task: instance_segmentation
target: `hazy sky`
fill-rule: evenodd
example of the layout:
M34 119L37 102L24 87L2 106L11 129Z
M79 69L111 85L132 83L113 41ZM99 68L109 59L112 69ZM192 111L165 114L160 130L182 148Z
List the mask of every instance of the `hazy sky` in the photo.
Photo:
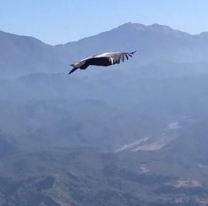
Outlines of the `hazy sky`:
M127 22L141 23L147 25L155 23L163 24L181 30L194 34L199 33L202 31L208 31L208 0L0 0L0 30L17 34L33 36L49 44L58 44L76 40L108 30Z

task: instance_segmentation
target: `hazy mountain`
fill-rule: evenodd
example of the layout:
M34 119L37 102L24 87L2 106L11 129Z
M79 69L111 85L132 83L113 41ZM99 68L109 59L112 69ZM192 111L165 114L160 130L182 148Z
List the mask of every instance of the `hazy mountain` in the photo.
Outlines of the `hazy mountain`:
M0 65L1 69L0 70L1 78L13 78L25 74L37 72L51 72L64 71L62 68L65 66L61 60L60 61L59 55L53 47L44 43L37 39L32 37L22 36L12 34L0 31L0 45L1 43L0 52Z
M1 77L9 78L37 72L68 72L68 65L80 58L90 55L108 51L127 51L138 50L138 55L128 62L128 67L133 67L156 60L167 60L179 62L186 62L207 61L207 55L208 51L207 46L208 40L208 36L205 32L198 35L193 35L170 28L170 27L157 24L147 26L135 23L126 23L114 29L89 37L80 40L76 42L70 42L66 44L62 44L55 46L48 45L34 38L30 37L20 36L0 31L0 42L1 46L0 51L0 71ZM121 67L125 67L123 64Z
M64 45L59 46L60 49L64 49L69 51L68 57L72 53L78 54L83 57L84 56L90 55L95 53L99 53L107 51L126 51L137 50L138 54L133 61L129 62L128 65L133 66L160 60L180 62L186 62L207 61L207 54L208 50L206 46L208 42L208 36L204 33L197 35L191 35L187 33L170 28L170 27L157 24L146 26L141 24L133 23L127 23L118 27L106 32L90 37L81 40L77 42L68 43ZM72 55L72 59L74 58Z
M0 204L4 206L89 206L105 205L138 206L188 206L207 205L208 185L207 177L208 173L207 150L208 78L207 46L208 34L192 35L164 26L156 24L148 26L140 24L127 23L109 31L75 42L54 46L48 45L34 38L21 36L0 32L0 75ZM135 49L139 50L132 59L118 66L108 68L90 69L86 71L78 71L72 75L67 75L69 69L68 64L87 55L103 52L107 50L125 50L130 51Z

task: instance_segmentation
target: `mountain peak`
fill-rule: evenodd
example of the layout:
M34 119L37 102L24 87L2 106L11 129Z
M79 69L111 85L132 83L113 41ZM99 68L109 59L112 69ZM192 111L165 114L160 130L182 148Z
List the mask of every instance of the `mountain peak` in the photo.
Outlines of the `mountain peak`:
M177 30L165 25L162 25L155 23L151 25L146 26L150 29L148 30L153 30L159 32L169 33L178 34L184 34L188 35L188 33L178 30Z
M158 32L177 34L187 35L189 34L182 31L177 30L165 25L161 25L157 23L156 23L150 25L146 25L138 23L134 23L128 22L126 23L121 25L116 28L116 29L123 30L129 30L146 31L151 31Z
M176 31L170 27L165 25L161 25L157 23L155 23L151 25L148 25L148 28L160 31L167 31L165 32L169 31L167 32L172 31Z
M126 23L121 25L114 29L129 30L129 29L132 30L132 29L135 30L133 29L140 30L145 30L147 26L143 24L138 23L134 23L128 22Z

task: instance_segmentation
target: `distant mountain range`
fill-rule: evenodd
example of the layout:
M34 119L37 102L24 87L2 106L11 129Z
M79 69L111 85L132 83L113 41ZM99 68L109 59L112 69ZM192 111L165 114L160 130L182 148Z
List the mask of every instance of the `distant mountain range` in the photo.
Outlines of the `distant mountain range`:
M154 61L162 60L180 62L189 62L208 61L208 33L205 32L198 35L191 35L187 33L170 28L170 27L157 24L146 26L142 24L134 23L126 23L111 30L89 37L80 40L75 42L71 42L54 46L48 45L33 37L21 36L0 31L0 74L2 78L14 78L22 75L39 72L45 72L49 73L58 72L67 72L69 68L68 65L80 58L90 55L100 53L107 51L127 51L138 50L138 55L133 61L129 61L127 65L133 67Z
M135 23L126 23L112 30L74 42L54 46L48 45L34 38L0 32L0 206L7 206L126 206L206 206L208 202L208 162L207 157L208 105L208 34L191 35L168 27L156 24L148 26ZM99 68L92 67L85 71L78 71L69 76L69 64L86 56L107 51L131 51L136 49L138 51L131 60L116 66L105 68Z

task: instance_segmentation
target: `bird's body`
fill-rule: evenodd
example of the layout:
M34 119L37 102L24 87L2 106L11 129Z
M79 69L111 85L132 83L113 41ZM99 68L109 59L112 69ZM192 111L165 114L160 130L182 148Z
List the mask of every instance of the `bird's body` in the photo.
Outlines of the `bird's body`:
M133 57L132 56L136 51L132 52L129 52L131 53L125 52L110 52L101 54L88 57L79 61L75 63L70 65L71 66L74 68L68 73L70 74L77 70L78 69L84 70L85 69L89 66L91 65L98 66L108 66L116 64L119 64L122 59L123 63L126 57L127 61L129 57Z

